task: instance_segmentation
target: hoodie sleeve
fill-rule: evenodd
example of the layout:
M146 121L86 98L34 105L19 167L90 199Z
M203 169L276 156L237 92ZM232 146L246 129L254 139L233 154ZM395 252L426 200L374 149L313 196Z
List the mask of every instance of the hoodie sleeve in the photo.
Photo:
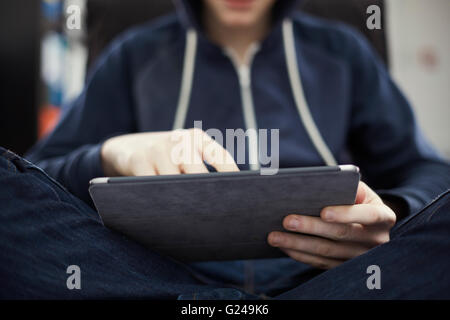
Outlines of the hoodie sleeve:
M61 118L58 124L51 134L34 146L26 156L31 161L42 168L51 176L60 182L71 192L83 200L90 203L90 198L88 192L88 183L92 178L104 175L102 168L100 154L102 142L108 138L123 133L133 132L134 127L133 114L125 54L123 46L116 44L100 59L91 72L83 92L73 103L63 108Z
M385 200L400 200L408 209L409 214L415 213L440 194L448 189L450 185L450 165L437 154L421 133L415 121L411 106L393 82L383 64L362 37L353 33L351 56L353 77L353 100L351 126L349 134L349 143L351 152L356 164L360 166L363 179Z

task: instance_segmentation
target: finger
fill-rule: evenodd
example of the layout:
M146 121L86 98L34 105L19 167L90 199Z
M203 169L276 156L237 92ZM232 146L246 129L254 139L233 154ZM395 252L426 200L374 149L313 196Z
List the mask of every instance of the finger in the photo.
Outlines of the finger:
M164 148L155 154L153 155L153 159L155 167L157 174L162 175L172 175L179 174L181 173L181 169L179 165L174 163L170 157L169 152L168 154Z
M356 205L344 206L334 206L323 209L321 213L321 217L325 222L344 223L359 223L364 225L385 224L391 225L395 219L395 215L387 210L387 207L383 205L361 204L354 204Z
M239 169L233 158L226 149L225 149L205 133L204 136L204 142L203 146L200 151L202 155L202 158L212 166L219 172L230 172L239 171Z
M202 163L182 163L180 166L183 173L188 174L204 173L208 173L209 172L206 166Z
M345 260L353 258L362 254L369 249L358 244L347 242L336 242L321 238L302 235L279 232L272 232L269 236L269 242L272 246L299 251L321 257Z
M315 256L310 254L294 250L288 249L280 249L293 259L300 262L310 265L316 268L325 270L333 268L343 263L344 261L333 259Z
M144 154L135 154L130 160L130 171L129 173L125 173L126 175L137 176L152 176L157 174L155 169L153 165L147 158Z
M363 233L363 226L356 224L352 224L332 223L324 221L321 218L315 217L296 215L288 215L283 221L283 227L290 231L306 234L322 237L334 240L347 241L354 241L359 239L364 236Z
M361 180L358 185L357 192L355 200L355 204L360 204L364 203L366 196L366 185Z
M355 204L363 204L368 203L377 204L381 204L383 203L380 197L368 186L364 182L360 181L358 185L356 197L355 202Z
M132 171L131 176L152 176L157 175L155 170L152 166L146 165L147 166L142 165L144 166L138 166L133 168Z

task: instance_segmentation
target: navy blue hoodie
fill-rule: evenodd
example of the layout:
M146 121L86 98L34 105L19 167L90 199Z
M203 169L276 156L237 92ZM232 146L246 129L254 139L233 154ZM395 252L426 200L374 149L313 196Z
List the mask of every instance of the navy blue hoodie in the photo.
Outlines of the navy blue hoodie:
M82 94L71 104L64 108L61 120L54 131L31 150L27 157L39 165L81 199L89 202L88 183L90 179L104 175L101 164L100 149L103 141L115 135L137 132L164 131L179 127L193 127L194 120L202 120L204 129L249 128L280 129L280 167L317 166L336 163L354 163L360 167L363 179L383 197L400 199L409 206L409 213L415 212L450 185L450 166L438 156L424 139L417 128L410 105L391 79L383 64L366 41L352 29L341 24L328 22L299 13L292 14L293 1L278 1L274 10L274 25L269 35L255 50L246 73L236 67L226 50L210 42L203 33L195 1L178 1L178 13L130 30L118 38L100 58L91 72Z

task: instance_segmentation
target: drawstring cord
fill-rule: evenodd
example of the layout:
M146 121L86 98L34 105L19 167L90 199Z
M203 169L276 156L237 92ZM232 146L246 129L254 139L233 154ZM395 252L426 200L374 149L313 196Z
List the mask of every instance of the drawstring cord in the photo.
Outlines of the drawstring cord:
M337 165L337 163L328 147L324 141L316 125L308 107L303 90L297 61L297 57L295 47L295 41L292 21L287 19L283 21L283 36L286 58L287 66L290 82L298 112L301 120L314 146L324 161L326 165L331 166Z
M184 128L187 113L192 89L193 78L195 65L195 59L197 47L197 33L193 29L189 29L187 33L186 38L186 43L184 57L184 61L180 94L176 111L175 118L173 126L173 130L182 129Z
M305 98L300 75L295 47L295 39L292 21L289 19L283 20L283 39L288 73L292 91L300 119L312 143L326 165L331 166L337 165L337 162L324 140L314 121ZM181 88L180 95L176 111L173 130L184 128L192 88L197 42L197 35L195 30L191 29L187 32Z

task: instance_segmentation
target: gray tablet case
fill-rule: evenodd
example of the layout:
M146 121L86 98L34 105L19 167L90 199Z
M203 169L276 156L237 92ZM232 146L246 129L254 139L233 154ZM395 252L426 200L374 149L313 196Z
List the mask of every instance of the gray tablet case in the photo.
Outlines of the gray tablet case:
M318 216L323 207L331 205L353 205L360 176L357 166L344 166L282 169L275 175L260 175L259 171L246 171L235 173L216 173L170 176L103 178L92 179L89 191L97 209L105 225L124 234L158 252L186 262L198 261L270 258L283 256L282 251L267 245L267 235L274 230L283 230L282 221L285 216L293 213L307 215Z

